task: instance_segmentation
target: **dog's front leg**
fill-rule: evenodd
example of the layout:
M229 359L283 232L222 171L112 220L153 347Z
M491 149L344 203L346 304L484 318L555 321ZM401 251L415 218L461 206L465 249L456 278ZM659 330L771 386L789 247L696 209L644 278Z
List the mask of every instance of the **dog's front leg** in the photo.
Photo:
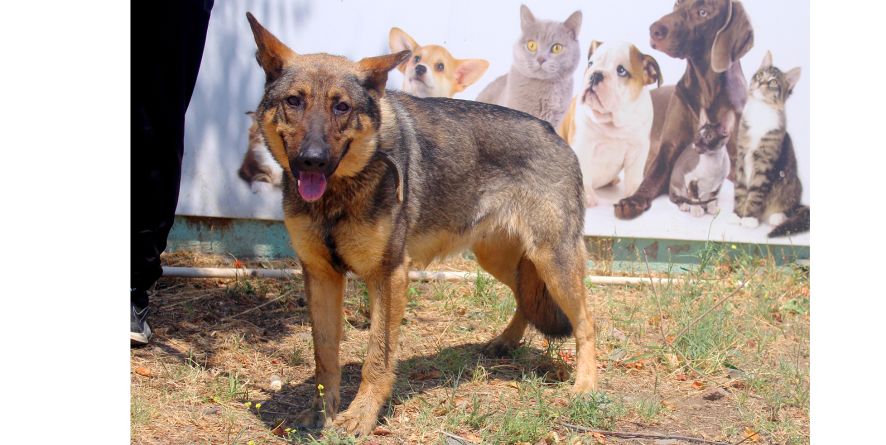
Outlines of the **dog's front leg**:
M296 423L303 427L312 428L323 427L327 421L334 418L338 410L340 402L340 388L341 372L339 362L339 347L342 335L343 309L343 300L346 279L344 275L336 271L330 265L311 265L303 263L305 286L310 314L314 347L316 391L312 405L297 415ZM323 385L321 390L319 385Z
M369 342L362 370L362 379L357 395L348 408L336 418L336 424L352 434L368 435L372 432L377 422L379 411L390 396L395 379L396 351L398 343L399 327L405 311L408 280L407 268L405 263L389 271L365 277L372 304Z

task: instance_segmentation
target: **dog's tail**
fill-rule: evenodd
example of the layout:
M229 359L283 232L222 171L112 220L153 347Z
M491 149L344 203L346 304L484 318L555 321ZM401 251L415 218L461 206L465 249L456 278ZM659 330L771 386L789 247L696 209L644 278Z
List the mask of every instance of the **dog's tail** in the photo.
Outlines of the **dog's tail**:
M803 205L798 207L794 210L789 218L774 228L767 236L771 238L797 234L805 232L810 229L810 207Z
M523 256L519 262L517 273L517 293L516 298L518 309L529 322L545 335L552 338L560 338L572 335L573 328L566 315L553 299L545 284L540 278L535 266L530 260Z

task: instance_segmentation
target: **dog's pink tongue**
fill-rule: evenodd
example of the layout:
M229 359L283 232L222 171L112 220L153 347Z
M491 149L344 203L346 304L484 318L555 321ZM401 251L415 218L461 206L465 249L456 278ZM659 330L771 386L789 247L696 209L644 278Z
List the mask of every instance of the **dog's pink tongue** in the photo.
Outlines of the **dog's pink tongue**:
M310 202L318 200L324 194L327 183L325 176L321 173L317 172L300 172L298 182L298 189L299 193L304 200Z

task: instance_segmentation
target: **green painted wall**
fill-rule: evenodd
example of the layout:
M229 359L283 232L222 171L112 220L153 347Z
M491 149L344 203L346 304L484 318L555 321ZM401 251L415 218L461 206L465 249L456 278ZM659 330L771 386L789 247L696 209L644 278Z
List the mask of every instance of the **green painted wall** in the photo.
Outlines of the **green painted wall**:
M597 271L628 273L646 273L646 260L653 271L682 271L697 265L714 250L724 250L730 254L750 254L756 256L773 256L780 264L810 259L810 248L806 246L780 246L694 241L626 238L610 238L588 237L586 241L590 260L589 266ZM167 251L190 251L215 254L230 254L240 258L281 258L294 256L285 227L281 221L178 216L169 236Z

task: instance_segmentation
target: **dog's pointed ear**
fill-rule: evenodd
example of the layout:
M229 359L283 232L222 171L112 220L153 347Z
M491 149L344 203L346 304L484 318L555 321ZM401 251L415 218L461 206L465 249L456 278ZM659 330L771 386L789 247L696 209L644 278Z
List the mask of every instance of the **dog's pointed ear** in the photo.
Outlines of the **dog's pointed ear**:
M663 80L660 68L655 58L649 55L643 55L644 84L648 85L653 83L657 83L657 87L661 87Z
M716 34L711 51L711 66L714 72L725 72L732 64L743 56L753 47L754 39L753 30L748 17L741 3L735 0L728 0L728 8L724 25Z
M455 76L455 80L454 93L460 92L464 90L475 82L485 73L489 66L489 62L482 59L462 59L456 61Z
M532 25L536 22L536 18L525 4L521 4L520 10L521 24L521 29L524 33L527 32L527 28Z
M389 33L389 45L392 53L397 53L406 50L413 51L420 46L415 40L404 31L397 27L392 27ZM405 72L406 67L406 63L402 63L397 67L400 72Z
M407 50L396 53L374 57L364 58L357 62L357 67L362 76L361 81L364 87L376 93L379 97L383 95L388 76L389 71L406 61L411 54L411 51Z
M801 67L796 67L784 73L785 79L787 86L786 91L787 95L790 95L800 78L801 74Z
M767 68L772 66L773 64L773 60L772 56L771 51L767 50L759 69Z
M270 82L277 79L282 73L283 69L297 54L264 28L255 18L251 13L247 12L246 15L253 33L255 41L257 46L256 59L266 74L266 82Z
M581 11L577 10L570 15L564 22L565 27L571 31L573 35L573 38L577 39L580 31L583 16Z
M603 42L598 41L593 39L590 45L587 57L589 61L592 56L603 43Z

